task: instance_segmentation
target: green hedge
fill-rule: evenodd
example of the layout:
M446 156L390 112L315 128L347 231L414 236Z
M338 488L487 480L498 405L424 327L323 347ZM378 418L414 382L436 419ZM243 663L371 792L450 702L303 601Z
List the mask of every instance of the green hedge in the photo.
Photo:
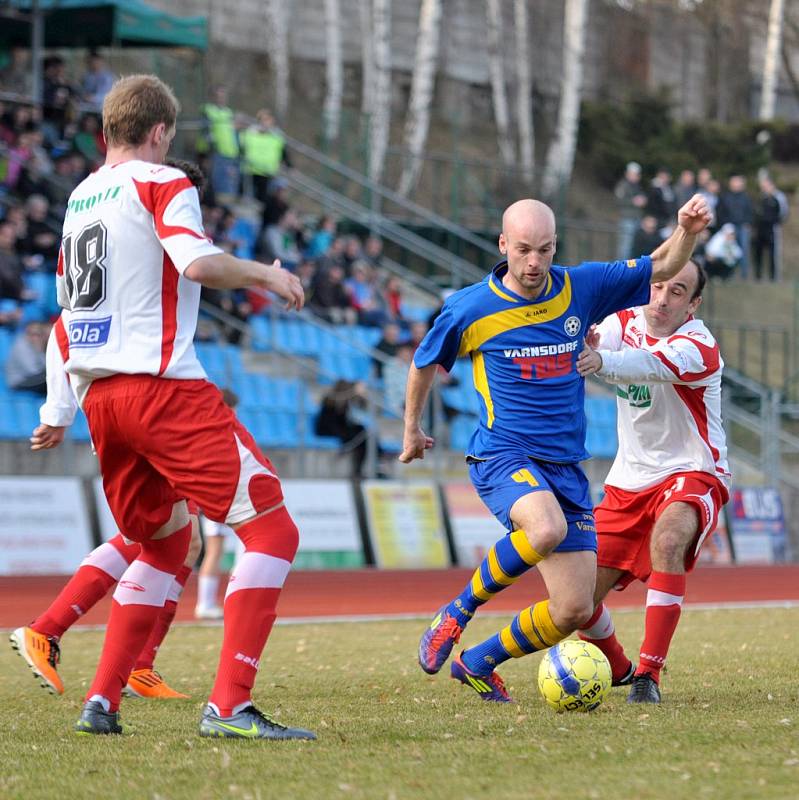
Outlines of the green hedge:
M594 102L583 102L578 147L583 162L603 185L612 187L622 174L626 163L631 160L641 163L645 176L652 176L661 165L668 168L675 177L684 169L707 167L722 180L734 173L753 175L773 159L786 162L799 160L799 125L779 121L767 123L752 121L731 124L703 121L678 122L673 119L671 99L666 91L655 94L638 94L621 106ZM769 132L769 137L757 136L764 130Z

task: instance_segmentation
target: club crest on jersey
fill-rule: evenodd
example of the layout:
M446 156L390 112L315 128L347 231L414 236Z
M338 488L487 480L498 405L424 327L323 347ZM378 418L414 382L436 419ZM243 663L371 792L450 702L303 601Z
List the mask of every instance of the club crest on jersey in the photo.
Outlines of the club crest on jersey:
M70 348L88 348L101 347L108 342L112 316L98 319L72 319L69 324L68 332Z
M567 318L564 324L564 329L567 334L571 336L577 336L581 329L581 323L580 319L576 316L571 316Z

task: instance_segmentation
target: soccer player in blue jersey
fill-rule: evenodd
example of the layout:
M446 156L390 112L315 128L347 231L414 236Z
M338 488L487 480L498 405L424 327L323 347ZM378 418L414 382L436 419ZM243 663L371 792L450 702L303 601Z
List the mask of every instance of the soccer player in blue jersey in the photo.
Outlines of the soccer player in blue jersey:
M474 384L481 398L480 421L466 454L470 477L480 497L509 533L495 544L460 595L439 610L419 642L419 662L425 673L438 673L476 609L535 565L545 581L550 598L521 611L510 624L489 639L460 653L452 662L451 676L476 690L484 700L508 703L511 699L494 667L507 660L551 647L577 629L593 612L597 544L589 487L578 462L590 456L585 449L584 380L575 367L588 327L617 310L648 303L651 283L670 280L691 257L697 235L712 218L703 196L696 195L678 211L678 223L670 237L649 256L620 262L588 262L569 269L552 264L556 248L555 216L548 206L530 198L513 203L503 214L499 250L504 258L483 281L456 292L448 299L434 325L416 351L407 382L402 463L421 458L434 443L419 424L439 364L449 371L459 356L471 356Z

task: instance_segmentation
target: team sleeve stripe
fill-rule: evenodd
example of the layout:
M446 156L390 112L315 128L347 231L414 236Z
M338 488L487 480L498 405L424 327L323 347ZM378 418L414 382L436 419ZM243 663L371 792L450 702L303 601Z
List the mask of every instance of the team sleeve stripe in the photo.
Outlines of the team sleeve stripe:
M180 193L187 190L194 190L194 186L186 176L165 182L158 182L150 181L142 182L133 180L140 200L144 206L153 215L157 236L162 239L181 234L188 235L203 240L207 240L203 232L182 226L166 225L163 218L166 209L171 201Z
M680 379L689 382L694 382L704 379L718 370L720 365L720 355L718 345L714 343L712 347L698 341L694 338L683 334L678 334L668 338L668 343L670 344L678 340L684 340L688 342L699 351L705 369L697 372L681 372L657 352L655 354L677 374Z
M54 333L58 347L64 363L66 363L69 359L69 339L63 322L63 318L59 316L54 325Z

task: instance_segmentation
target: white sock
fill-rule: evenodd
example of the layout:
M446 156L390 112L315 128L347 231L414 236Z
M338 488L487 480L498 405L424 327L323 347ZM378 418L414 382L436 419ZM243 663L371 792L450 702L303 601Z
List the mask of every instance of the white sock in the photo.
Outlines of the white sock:
M90 696L89 701L95 701L100 703L103 707L106 713L110 713L110 700L107 698L98 694Z
M215 575L200 575L198 579L198 583L197 606L203 608L210 608L218 606L218 598L219 577Z

